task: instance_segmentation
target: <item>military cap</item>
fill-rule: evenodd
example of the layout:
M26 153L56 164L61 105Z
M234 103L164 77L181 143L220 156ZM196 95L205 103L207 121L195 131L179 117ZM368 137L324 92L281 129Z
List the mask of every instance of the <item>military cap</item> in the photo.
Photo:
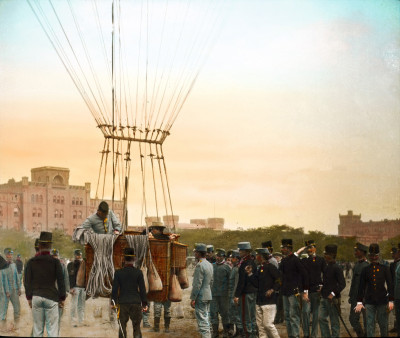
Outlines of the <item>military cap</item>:
M291 247L293 246L293 242L292 239L282 239L281 242L281 244L282 242L281 247Z
M206 252L207 250L207 246L205 244L201 243L196 243L195 247L195 251L200 252Z
M40 233L39 242L42 243L52 243L52 234L51 232L47 232L43 231Z
M216 256L223 257L227 256L226 255L226 251L225 250L221 248L217 248L216 251Z
M5 248L4 251L5 256L6 255L11 254L13 254L13 250L10 248Z
M153 221L150 227L149 228L150 230L154 228L159 228L163 229L167 227L161 222L157 221Z
M269 241L262 242L261 245L262 248L268 248L268 249L272 248L272 241L269 240Z
M365 253L367 253L368 249L368 247L358 242L355 245L354 249L362 251Z
M1 256L0 257L0 270L5 269L7 266L8 268L8 265L5 259Z
M125 248L124 249L124 256L130 257L134 257L136 256L133 248L129 247Z
M314 240L306 240L305 242L305 246L307 247L314 246L316 245Z
M372 243L371 245L370 243L369 250L369 254L372 255L378 255L380 253L379 246L377 243Z
M269 248L258 248L255 250L257 254L271 255L270 254L270 253L268 249Z
M53 248L51 251L51 255L54 256L59 256L59 251L57 249Z
M324 254L331 255L336 255L337 253L337 245L333 244L329 244L325 246L325 249Z
M21 254L17 254L17 258L20 258L21 256Z
M34 247L37 248L39 248L39 238L36 238L35 241Z
M238 245L238 249L241 250L251 250L251 247L250 242L239 242Z
M239 250L232 250L232 252L230 256L230 257L234 258L238 258L240 257Z
M209 252L214 252L214 246L212 245L207 245L206 247L206 251Z
M74 255L77 256L81 256L82 255L82 251L79 249L75 249L74 251Z

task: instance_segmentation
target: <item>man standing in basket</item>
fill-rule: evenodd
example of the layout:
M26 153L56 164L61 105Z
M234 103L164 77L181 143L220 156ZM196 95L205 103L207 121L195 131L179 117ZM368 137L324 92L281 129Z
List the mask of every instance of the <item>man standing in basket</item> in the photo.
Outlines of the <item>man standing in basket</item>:
M202 243L197 243L195 249L195 256L198 261L194 272L192 290L190 298L191 300L191 306L195 309L195 313L200 333L202 338L211 338L210 320L209 316L210 308L210 302L212 299L212 295L211 290L213 282L213 267L211 263L206 260L206 254L207 250L206 245Z
M25 287L26 295L29 305L32 309L33 321L33 328L32 337L42 337L44 332L44 326L47 330L47 336L52 337L58 337L58 316L58 308L63 307L66 295L64 279L62 267L60 261L52 257L50 253L52 244L52 233L48 232L41 232L39 240L39 254L28 261L26 269Z
M112 300L119 306L119 318L121 326L119 332L119 338L127 337L126 326L129 319L131 319L133 328L133 338L142 338L140 327L142 316L142 311L147 311L147 303L146 292L143 274L141 270L134 267L134 260L135 254L133 248L125 248L124 251L125 267L115 272L112 287Z
M114 234L118 235L121 231L122 227L120 222L115 215L112 210L110 210L107 202L103 201L99 204L97 212L88 217L82 224L83 229L92 230L98 234Z

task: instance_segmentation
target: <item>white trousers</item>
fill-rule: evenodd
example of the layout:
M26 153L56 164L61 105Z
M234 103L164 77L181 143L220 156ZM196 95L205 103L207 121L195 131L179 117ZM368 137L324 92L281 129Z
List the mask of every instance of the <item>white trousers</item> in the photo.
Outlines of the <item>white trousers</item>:
M274 320L276 313L276 307L275 303L270 305L256 305L256 316L257 324L259 332L259 338L280 338L279 334L274 324Z
M58 330L59 332L58 321L59 317L58 310L58 302L53 301L43 297L37 296L33 296L32 301L33 330L32 335L34 337L43 337L44 331L45 326L46 328L48 337L58 337Z

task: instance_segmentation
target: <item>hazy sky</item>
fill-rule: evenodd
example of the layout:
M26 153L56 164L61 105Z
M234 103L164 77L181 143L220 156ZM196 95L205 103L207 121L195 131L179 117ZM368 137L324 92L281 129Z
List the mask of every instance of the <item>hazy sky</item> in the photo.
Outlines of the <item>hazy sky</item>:
M220 20L222 28L194 88L164 145L175 213L185 222L191 218L224 217L228 226L254 227L278 223L336 234L339 213L344 214L349 210L362 214L362 220L400 218L400 2L387 0L248 1L227 0ZM70 183L80 185L89 180L95 190L103 138L81 98L26 2L21 0L1 0L0 9L0 183L30 175L30 168L49 165L67 167L71 170Z

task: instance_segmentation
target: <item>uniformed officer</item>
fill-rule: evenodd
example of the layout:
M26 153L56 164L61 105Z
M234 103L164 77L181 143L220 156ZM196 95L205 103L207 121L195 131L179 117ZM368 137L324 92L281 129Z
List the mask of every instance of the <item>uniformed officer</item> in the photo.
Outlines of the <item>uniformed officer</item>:
M299 337L300 335L301 309L300 311L301 300L308 302L308 287L309 281L307 272L300 260L293 252L293 244L292 239L282 239L281 252L284 257L281 262L279 268L282 278L282 284L281 291L283 299L284 314L286 325L287 333L289 337Z
M340 294L346 285L345 279L341 267L336 263L337 245L333 244L325 245L324 258L327 264L323 272L323 285L321 291L321 302L319 314L319 321L322 337L340 337L340 327L339 318L341 301L340 300ZM329 325L329 318L330 320L330 328Z
M85 303L86 299L85 284L85 275L84 271L85 267L85 262L82 258L82 253L80 249L76 249L74 252L74 261L70 262L67 267L69 277L70 287L70 292L72 297L71 302L71 310L70 314L71 324L75 327L84 325L83 324L85 313ZM79 274L78 274L81 268L83 271Z
M6 281L9 287L9 291L6 295L5 306L5 317L7 314L8 307L10 300L13 306L14 318L14 327L18 327L19 320L20 316L20 304L19 297L21 294L21 281L19 277L16 265L13 261L13 250L10 248L5 248L4 252L8 267L6 268L4 272L6 275ZM6 320L6 316L5 318L1 320Z
M57 249L53 248L51 251L51 255L56 259L60 261L62 268L64 280L66 296L67 298L68 293L70 290L69 277L68 272L66 266L62 263L61 262L59 254L59 252ZM61 319L64 312L64 308L63 307L59 307L58 309L59 313L58 324L58 335L59 335L61 323Z
M259 335L260 338L269 338L267 337L279 338L278 332L273 322L276 314L277 291L280 289L281 283L280 272L275 266L275 265L269 262L270 253L267 248L256 249L257 254L256 257L259 263L257 270L253 272L250 265L246 269L251 281L256 283L257 290L256 309L256 316Z
M6 331L6 320L5 303L7 298L7 294L9 294L9 285L7 280L7 276L5 272L5 271L8 267L8 265L5 259L1 256L0 257L0 318L1 322L0 327L0 331Z
M206 258L210 263L214 263L216 262L216 258L214 252L214 246L212 245L207 245L206 248L207 249Z
M230 328L230 335L233 337L237 337L243 335L243 328L239 312L239 308L234 302L234 293L236 289L238 282L239 277L238 270L238 266L240 257L239 250L232 250L231 257L231 261L232 267L229 279L229 296L230 304L229 309L230 323L236 327L234 331L233 328Z
M119 318L121 326L119 333L119 338L127 337L126 326L130 318L132 322L133 330L133 338L142 338L140 327L142 316L142 311L146 311L147 307L147 300L143 272L134 266L134 260L135 254L133 248L124 248L124 256L125 264L123 268L115 272L112 287L112 298L119 307Z
M400 261L400 253L399 249L395 246L394 245L391 249L391 253L393 260L394 261L390 263L390 270L393 281L393 286L394 284L394 283L396 267L397 266L399 261ZM396 333L397 331L396 306L395 304L394 307L394 316L395 314L394 326L390 331L389 329L389 333Z
M367 261L366 255L369 247L357 242L354 248L354 255L357 260L355 264L353 270L353 274L349 294L349 299L348 301L350 305L349 321L351 325L355 331L358 337L365 337L366 322L366 318L365 309L360 312L355 312L354 309L357 304L358 291L360 283L360 279L361 273L364 268L370 264ZM363 326L361 325L360 320L361 312L363 316Z
M66 295L65 290L64 278L60 261L53 258L50 254L52 243L52 233L48 232L41 232L39 240L39 254L28 261L26 269L25 287L26 295L29 305L32 309L33 319L33 337L43 337L44 329L46 327L48 337L57 337L59 329L58 326L58 308L63 307Z
M213 282L213 267L211 263L207 261L206 256L207 249L205 244L201 243L197 243L195 249L195 256L198 261L197 265L196 265L193 277L192 291L190 297L191 301L191 305L195 310L195 314L200 333L202 338L211 338L211 331L209 314L210 308L210 302L212 299L212 295L211 291Z
M18 276L21 283L22 281L22 274L24 265L21 259L21 254L17 254L17 256L15 262L18 274Z
M318 333L318 324L320 301L320 292L322 285L322 275L326 265L325 258L316 255L316 245L314 240L307 240L305 243L305 248L309 257L301 259L301 261L306 269L309 277L309 292L308 294L309 302L303 302L302 307L302 320L304 337L317 337ZM312 324L311 335L310 332L310 318L312 314Z
M358 301L355 310L356 312L360 312L364 307L363 302L364 300L366 311L366 329L367 337L375 337L375 318L377 318L381 336L384 337L388 336L388 315L387 310L390 311L394 308L393 285L389 267L386 266L379 263L379 245L375 243L369 245L369 256L370 264L363 269L360 278L360 284L358 292Z
M270 241L262 242L261 244L261 248L267 248L269 253L269 257L268 259L269 263L273 264L278 269L279 267L278 262L274 256L273 255L273 250L272 241L268 240Z
M216 261L213 265L213 276L212 299L210 306L210 312L213 335L211 336L214 338L219 336L219 319L218 315L220 315L223 326L223 338L228 337L229 325L230 322L229 317L229 280L231 271L231 267L227 264L225 259L226 253L224 249L216 249Z
M82 224L82 228L89 230L89 229L93 230L96 234L120 234L122 227L120 222L115 215L112 210L110 210L107 202L103 201L99 204L97 212L88 217Z
M239 311L244 332L249 337L256 337L257 333L255 308L256 302L257 287L250 283L248 273L247 275L245 268L251 265L252 271L256 271L256 264L251 258L251 246L249 242L239 242L238 247L241 260L239 264L239 278L235 293L235 297L234 299L235 303L239 305Z

